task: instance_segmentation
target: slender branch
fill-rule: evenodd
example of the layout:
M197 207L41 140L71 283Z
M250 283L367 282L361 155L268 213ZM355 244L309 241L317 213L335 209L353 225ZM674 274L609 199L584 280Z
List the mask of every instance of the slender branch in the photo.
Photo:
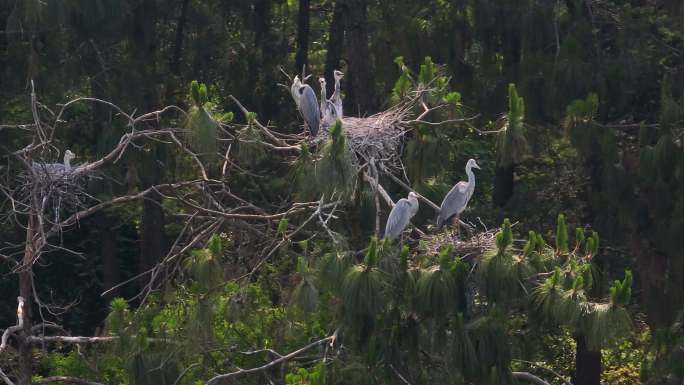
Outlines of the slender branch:
M297 145L289 145L284 141L280 139L273 135L269 129L261 124L258 120L254 119L253 121L266 135L269 139L279 147L279 150L289 149L295 151L301 151L301 146ZM246 117L248 116L248 110L232 95L227 96L234 102L235 102Z
M90 343L111 342L119 337L107 336L109 337L96 337L74 336L28 336L28 342L32 343L55 342L72 343L77 344Z
M13 381L6 375L2 369L0 369L0 378L2 378L6 385L15 385Z
M0 354L6 347L9 336L18 331L22 330L24 325L24 305L25 301L22 296L17 297L18 304L16 313L17 315L17 324L13 326L8 327L4 332L1 339L0 348Z
M318 340L288 354L278 358L262 366L249 369L240 369L237 371L225 374L216 375L206 382L205 385L210 385L218 382L219 381L244 375L260 372L287 361L312 348L327 342L335 342L337 331L334 334L325 338Z
M512 375L516 380L528 382L537 385L550 385L549 383L539 377L536 376L528 372L512 372Z
M574 385L569 381L564 378L566 377L564 377L557 372L552 369L542 365L535 363L535 362L517 359L514 359L514 361L525 363L546 371L552 374L566 385Z
M35 385L40 384L46 384L56 382L62 382L75 384L80 385L104 385L104 384L79 378L67 376L52 376L48 377L45 377L31 382Z

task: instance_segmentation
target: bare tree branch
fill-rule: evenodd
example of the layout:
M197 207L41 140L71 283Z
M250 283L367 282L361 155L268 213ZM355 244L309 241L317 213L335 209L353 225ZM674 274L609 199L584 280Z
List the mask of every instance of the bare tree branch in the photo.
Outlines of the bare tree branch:
M549 383L542 379L528 372L512 372L512 375L516 380L528 382L537 385L550 385Z
M262 366L249 369L240 369L237 371L225 374L221 374L213 377L204 384L206 385L210 385L218 382L219 381L244 375L260 372L287 361L312 348L325 343L328 342L334 343L337 333L336 331L334 334L325 338L318 340L290 353L280 357Z
M90 381L79 378L67 376L48 376L31 382L35 385L40 384L47 384L55 382L62 382L75 384L80 385L105 385L98 382Z

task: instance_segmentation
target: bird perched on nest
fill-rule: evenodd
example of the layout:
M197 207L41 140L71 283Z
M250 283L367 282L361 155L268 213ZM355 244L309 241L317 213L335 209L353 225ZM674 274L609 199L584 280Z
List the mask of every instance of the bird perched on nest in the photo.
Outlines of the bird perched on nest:
M447 193L440 207L440 212L437 221L437 225L440 229L453 217L456 223L460 215L465 209L474 191L475 185L475 177L472 168L480 169L475 160L473 159L469 159L465 167L466 173L468 177L468 181L460 181Z
M76 156L76 155L68 149L64 153L63 163L46 163L32 162L32 169L34 173L39 175L42 174L52 178L61 176L69 173L72 169L71 162Z
M409 192L408 198L403 198L398 201L390 212L386 225L385 233L385 237L389 237L391 239L397 239L408 225L411 219L417 212L419 208L418 195L413 192Z
M335 86L334 91L330 99L334 106L336 111L336 115L338 119L342 119L343 117L342 97L341 92L340 81L344 74L338 70L334 70L333 74L335 81Z
M290 91L299 111L300 112L311 135L316 136L320 125L320 111L317 98L312 88L308 85L301 82L298 76L295 76Z
M291 94L294 100L297 107L297 109L299 109L300 103L299 93L299 89L302 85L302 83L298 75L296 75L293 80L293 82L290 89L291 90Z
M322 117L321 121L322 127L328 127L332 125L337 119L337 110L334 104L331 99L326 99L326 82L324 77L320 77L319 80L321 91L320 109Z

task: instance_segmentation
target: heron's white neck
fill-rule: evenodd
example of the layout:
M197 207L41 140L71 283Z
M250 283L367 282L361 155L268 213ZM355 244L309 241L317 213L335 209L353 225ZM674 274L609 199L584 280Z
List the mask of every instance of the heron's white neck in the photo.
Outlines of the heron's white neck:
M412 216L416 214L418 210L419 206L419 203L417 197L411 195L406 199L408 199L411 205L411 214Z
M468 179L468 187L470 190L474 190L475 184L475 178L474 174L472 170L472 166L471 165L467 165L466 168L466 172Z
M339 97L340 89L340 80L339 78L335 78L335 85L334 94L338 95Z
M321 84L321 101L320 99L321 109L325 105L327 93L326 88L326 84L327 83L323 82Z

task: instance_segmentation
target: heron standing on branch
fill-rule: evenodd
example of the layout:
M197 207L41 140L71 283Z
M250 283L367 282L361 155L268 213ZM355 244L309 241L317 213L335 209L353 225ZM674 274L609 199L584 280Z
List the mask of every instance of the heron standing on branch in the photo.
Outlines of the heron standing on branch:
M296 75L293 80L293 82L290 89L291 90L291 94L294 100L297 107L298 110L300 106L300 101L298 89L302 86L302 83L298 75Z
M312 136L316 136L320 125L320 111L318 101L312 88L308 84L303 84L298 88L299 100L299 110Z
M417 212L419 208L418 195L413 192L409 192L408 198L403 198L398 201L390 212L386 225L385 233L385 237L389 237L391 239L397 239L408 225L411 219Z
M437 227L442 228L450 219L454 218L454 222L458 223L459 216L465 209L474 191L475 185L475 177L472 168L480 169L475 160L473 159L469 159L465 168L468 178L468 182L462 181L458 182L446 195L440 207L440 211L437 221Z

